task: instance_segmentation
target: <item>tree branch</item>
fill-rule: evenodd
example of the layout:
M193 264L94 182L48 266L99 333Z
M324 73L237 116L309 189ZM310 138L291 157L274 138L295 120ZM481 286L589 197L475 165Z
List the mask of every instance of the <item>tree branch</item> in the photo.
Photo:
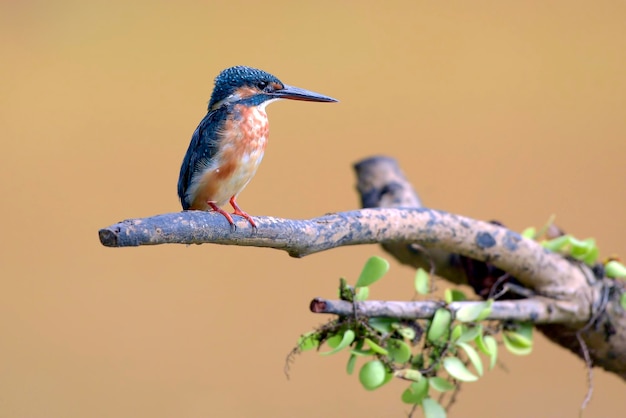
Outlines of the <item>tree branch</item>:
M548 275L542 278L520 278L523 284L534 289L545 296L553 297L560 302L567 300L571 306L577 306L582 309L577 321L538 324L537 328L552 341L571 351L581 358L585 356L579 342L580 336L586 344L592 363L616 374L626 381L626 312L621 308L620 297L624 291L624 282L606 278L595 278L590 269L580 263L562 258L565 264L559 263L560 274L552 276ZM354 165L358 180L358 190L361 195L363 207L422 207L419 197L398 166L396 160L386 157L372 157L364 160ZM416 267L428 269L434 263L437 274L454 283L468 283L467 278L458 261L458 254L468 255L462 251L446 248L440 248L435 251L428 248L422 249L408 243L383 243L383 248L400 262ZM498 267L502 266L494 260L481 259L470 256L475 259L489 262ZM515 275L513 271L502 267L505 272ZM570 285L574 286L568 294L566 288ZM588 308L589 316L581 315ZM535 261L539 265L543 264L538 257ZM553 284L548 283L551 276Z
M194 244L208 243L265 247L284 250L296 258L342 246L378 243L402 263L423 267L454 283L467 283L467 277L459 261L459 255L494 266L512 276L539 296L529 300L505 302L501 307L522 307L536 313L535 319L541 322L538 328L552 340L581 356L577 332L584 331L582 337L588 346L592 361L626 379L626 315L618 302L624 286L613 280L596 278L588 267L545 250L534 241L523 238L519 234L497 225L422 207L419 198L392 158L376 157L355 164L362 204L369 209L331 214L308 220L294 220L266 217L255 218L259 229L251 229L246 221L239 220L237 231L232 231L223 216L215 213L192 211L159 215L148 218L127 220L99 230L102 245L113 247L163 244L167 243Z
M220 214L212 212L192 211L160 215L149 218L127 220L100 230L100 241L107 246L126 246L153 245L169 243L188 244L211 243L275 248L287 251L291 256L299 257L342 246L378 243L406 245L410 243L416 243L423 247L456 252L477 260L489 261L498 267L514 275L530 288L540 289L543 294L559 297L573 294L586 287L586 278L582 270L557 254L546 251L534 241L522 237L517 233L496 225L426 208L408 209L384 209L380 208L337 213L309 220L294 220L266 217L257 217L258 230L246 228L243 221L235 232L231 232L227 223ZM589 305L583 308L582 316L589 316Z
M316 313L334 314L341 316L353 316L355 306L359 315L367 317L384 317L398 319L429 319L433 317L436 310L442 307L442 303L435 301L365 301L352 303L344 300L329 300L321 298L315 298L310 305L311 312ZM566 322L571 319L571 308L570 303L533 298L514 301L497 301L492 304L491 313L486 319L491 320L502 320L531 321L535 323L555 323ZM454 314L464 306L478 304L484 302L471 301L453 302L445 306Z

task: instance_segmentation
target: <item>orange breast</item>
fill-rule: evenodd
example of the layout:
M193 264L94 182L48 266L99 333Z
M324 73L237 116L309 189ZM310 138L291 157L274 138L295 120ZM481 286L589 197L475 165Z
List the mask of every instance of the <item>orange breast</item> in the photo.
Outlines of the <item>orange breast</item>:
M239 194L254 176L263 157L269 133L269 127L267 115L264 109L257 107L247 107L240 105L236 105L232 117L227 120L221 133L219 150L206 168L194 180L190 189L193 202L190 209L203 210L208 210L207 200L214 202L219 206L223 206L231 197Z

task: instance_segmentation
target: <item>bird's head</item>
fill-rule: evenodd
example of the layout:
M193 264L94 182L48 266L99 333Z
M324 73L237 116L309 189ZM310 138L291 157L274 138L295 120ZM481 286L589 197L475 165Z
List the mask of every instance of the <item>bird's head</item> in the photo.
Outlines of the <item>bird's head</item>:
M235 66L222 71L215 79L215 85L208 108L211 111L223 106L237 103L252 106L266 105L272 101L280 99L287 99L320 102L336 102L337 100L327 96L303 89L286 85L276 77L264 71L244 66Z

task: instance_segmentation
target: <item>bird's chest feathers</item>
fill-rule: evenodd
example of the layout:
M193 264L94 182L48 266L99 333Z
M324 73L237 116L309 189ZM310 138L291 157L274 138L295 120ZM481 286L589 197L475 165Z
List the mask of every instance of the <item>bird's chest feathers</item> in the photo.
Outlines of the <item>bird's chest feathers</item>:
M269 132L268 116L263 108L236 105L221 129L218 150L214 157L200 175L196 184L197 189L193 191L195 207L203 207L207 200L213 201L222 206L233 196L241 192L255 174L264 154Z
M216 174L229 175L233 177L233 181L243 180L247 183L255 173L263 157L269 133L269 125L266 112L262 109L255 107L236 106L235 110L224 126L221 136L219 151L216 156L215 163Z

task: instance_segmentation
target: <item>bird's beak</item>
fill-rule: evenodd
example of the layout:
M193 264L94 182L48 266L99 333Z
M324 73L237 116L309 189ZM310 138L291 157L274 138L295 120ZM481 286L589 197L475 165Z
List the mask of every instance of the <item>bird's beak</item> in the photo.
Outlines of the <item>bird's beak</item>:
M272 96L283 99L287 99L304 101L323 102L339 102L336 99L317 93L311 91L288 85L284 85L284 87L271 93Z

